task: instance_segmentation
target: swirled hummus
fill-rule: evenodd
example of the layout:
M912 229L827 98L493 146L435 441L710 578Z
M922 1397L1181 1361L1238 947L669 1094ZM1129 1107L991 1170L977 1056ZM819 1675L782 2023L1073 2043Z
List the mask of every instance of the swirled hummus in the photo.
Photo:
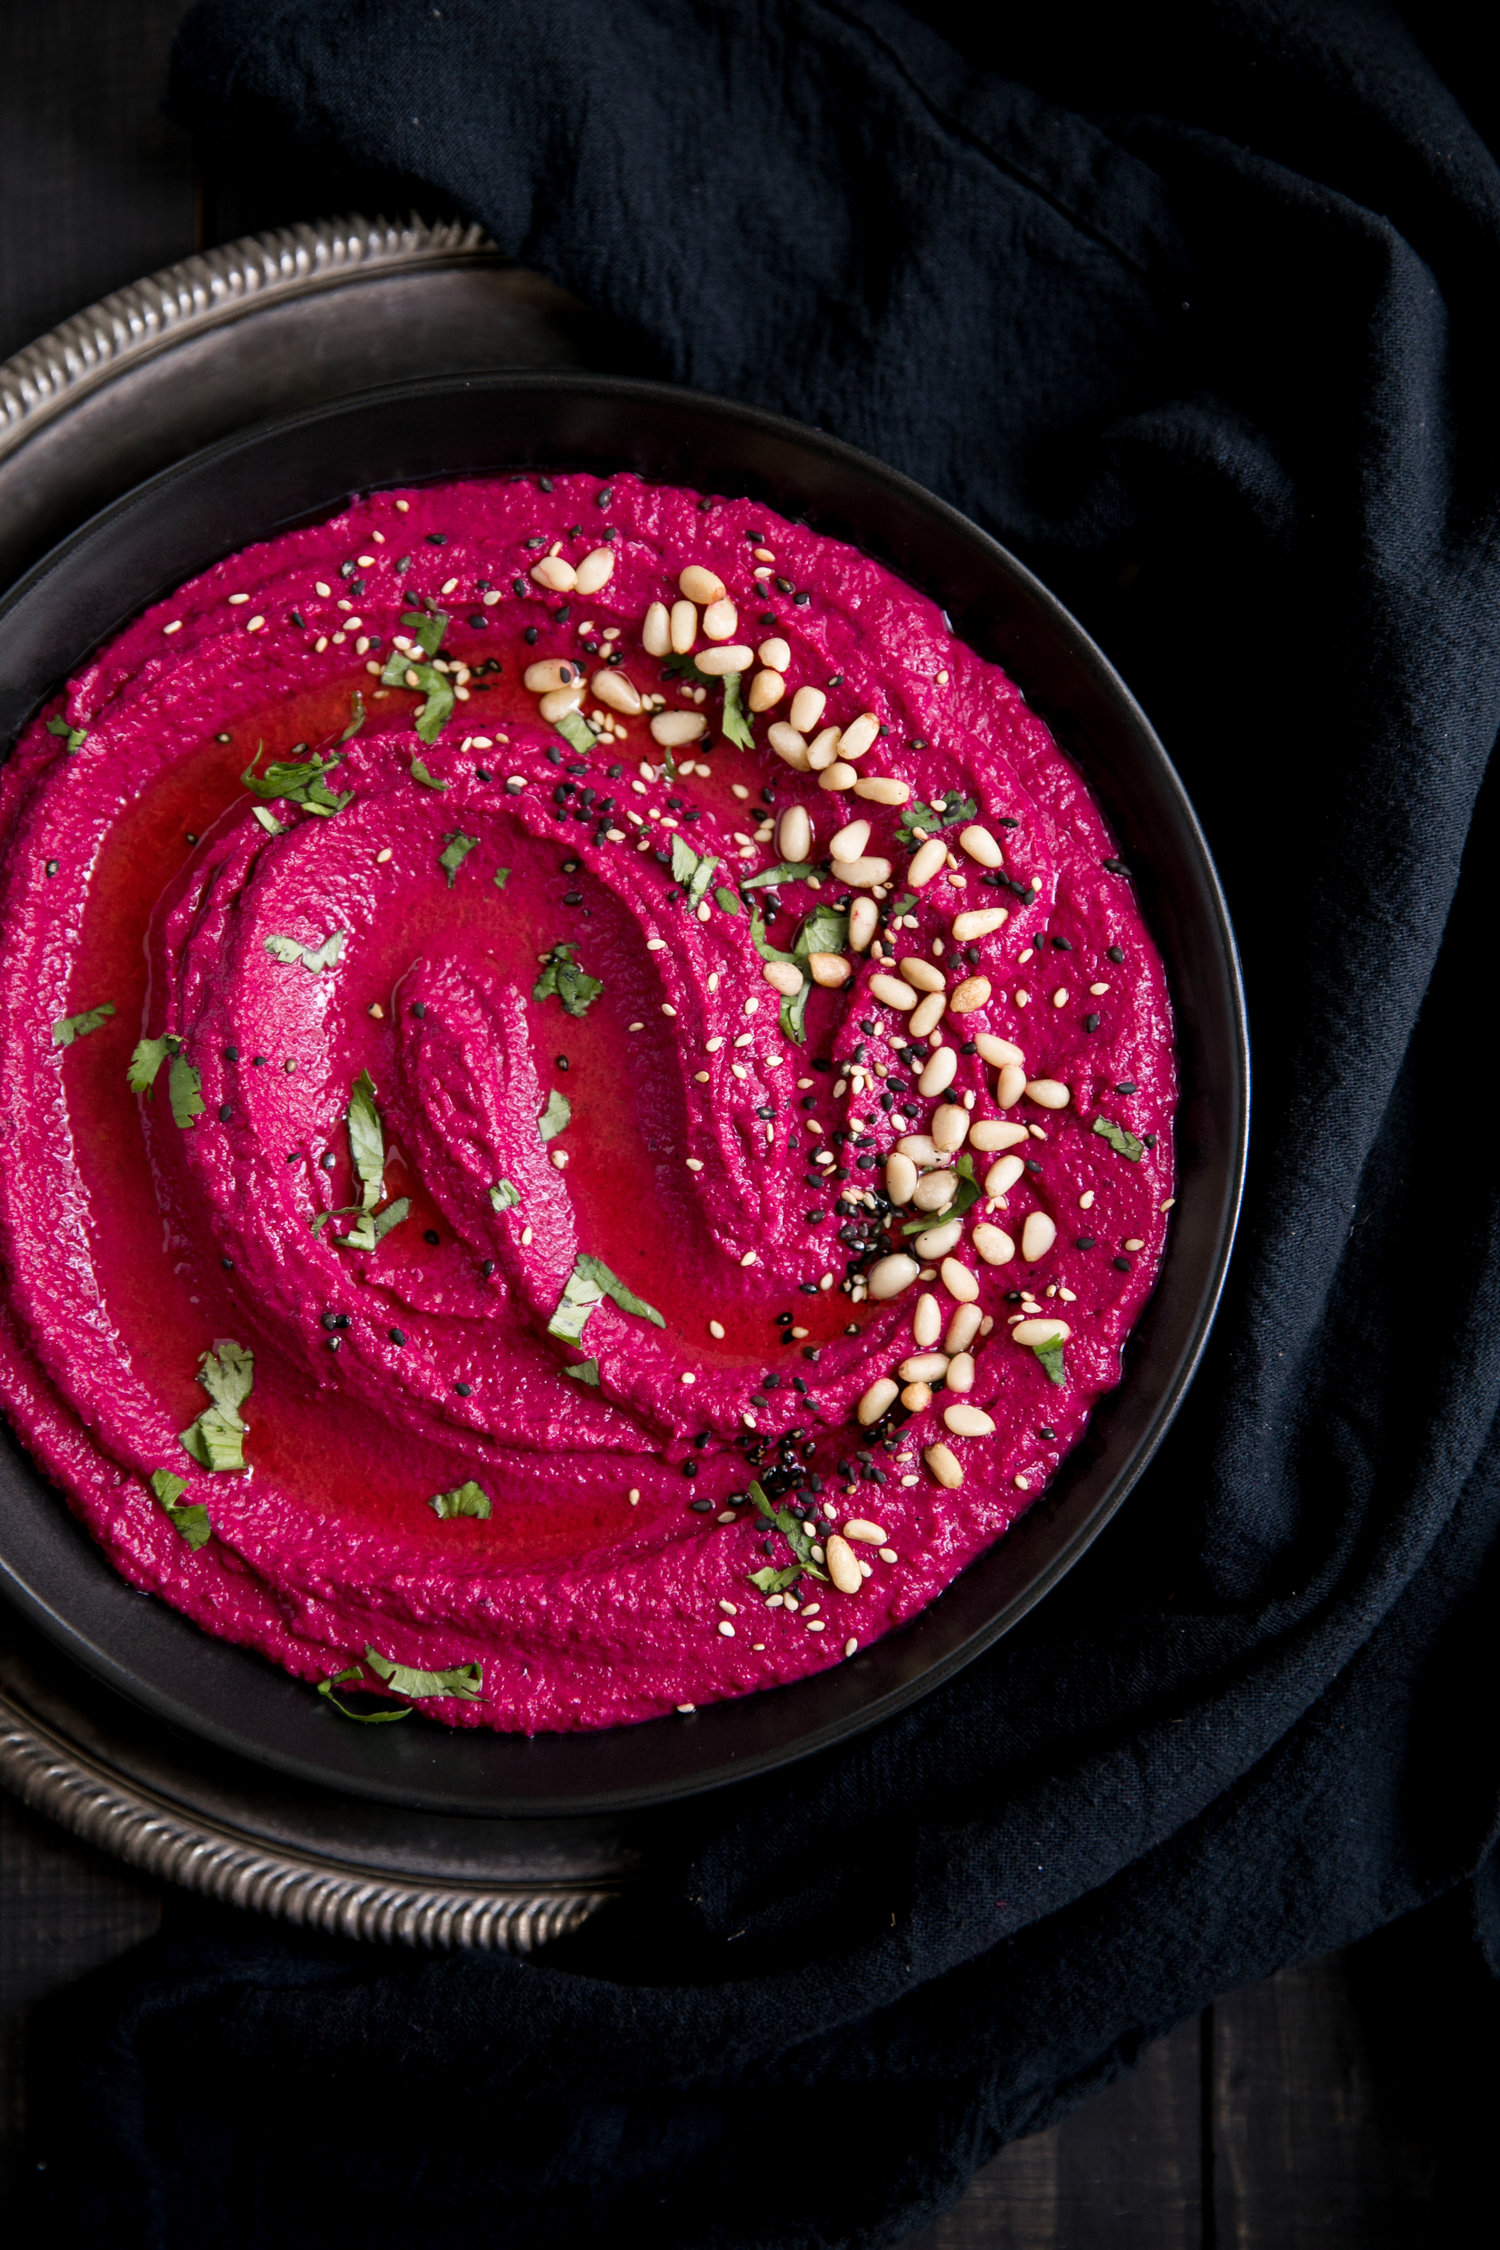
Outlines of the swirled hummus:
M17 1431L120 1571L215 1634L252 1647L366 1717L420 1708L449 1723L528 1731L603 1727L743 1694L844 1662L915 1613L1033 1502L1121 1370L1121 1346L1152 1285L1170 1215L1174 1073L1166 980L1110 835L1078 774L1009 678L956 640L939 609L864 555L750 502L563 474L383 493L226 560L130 625L31 724L0 780L4 1140L0 1152L0 1396Z

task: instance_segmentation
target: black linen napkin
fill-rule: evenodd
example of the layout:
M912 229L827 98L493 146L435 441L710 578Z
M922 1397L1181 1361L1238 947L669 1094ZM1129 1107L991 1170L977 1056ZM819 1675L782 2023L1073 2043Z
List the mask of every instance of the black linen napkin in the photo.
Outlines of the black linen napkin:
M988 1657L911 1713L842 1751L693 1808L662 1884L539 1961L413 1958L337 1946L206 1913L97 1978L52 2017L41 2123L43 2219L110 2245L582 2244L617 2235L735 2250L888 2243L944 2205L1003 2140L1049 2124L1212 1994L1353 1938L1472 1878L1481 1934L1500 1960L1494 1641L1500 1355L1487 888L1500 807L1483 777L1500 718L1500 439L1489 342L1500 275L1500 168L1466 110L1460 20L1423 15L1435 64L1397 13L1341 0L1183 0L1138 14L1086 4L974 13L863 0L201 0L181 33L174 105L220 145L420 179L617 323L649 369L818 423L898 464L1015 546L1084 617L1155 718L1207 825L1244 945L1258 1074L1251 1195L1227 1302L1190 1404L1145 1484L1068 1582Z

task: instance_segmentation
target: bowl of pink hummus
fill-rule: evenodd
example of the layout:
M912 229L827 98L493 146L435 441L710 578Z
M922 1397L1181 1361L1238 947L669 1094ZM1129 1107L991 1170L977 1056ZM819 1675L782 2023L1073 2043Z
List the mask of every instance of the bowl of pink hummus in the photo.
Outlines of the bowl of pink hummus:
M0 1402L12 1432L4 1556L11 1592L86 1662L178 1722L335 1785L452 1806L598 1805L704 1786L833 1740L935 1685L1022 1615L1114 1512L1165 1428L1201 1347L1229 1248L1243 1152L1245 1057L1233 948L1207 854L1162 749L1096 649L1011 556L890 470L768 416L647 386L535 377L407 386L228 442L120 502L32 575L8 607L16 721L0 785L4 1146L0 1153Z

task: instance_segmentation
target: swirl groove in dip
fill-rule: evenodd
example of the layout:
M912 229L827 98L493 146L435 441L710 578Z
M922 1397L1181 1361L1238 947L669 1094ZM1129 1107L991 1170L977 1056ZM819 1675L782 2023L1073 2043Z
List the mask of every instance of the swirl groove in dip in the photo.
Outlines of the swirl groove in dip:
M862 555L751 503L562 475L379 494L216 566L120 634L26 733L0 782L6 1140L0 1159L0 1398L28 1445L130 1581L309 1680L352 1669L449 1722L526 1731L603 1726L745 1692L838 1662L919 1609L1033 1500L1106 1388L1159 1263L1171 1200L1174 1075L1165 977L1101 818L1074 770L1006 676L955 640L937 608ZM222 1339L254 1353L249 1395L210 1357Z

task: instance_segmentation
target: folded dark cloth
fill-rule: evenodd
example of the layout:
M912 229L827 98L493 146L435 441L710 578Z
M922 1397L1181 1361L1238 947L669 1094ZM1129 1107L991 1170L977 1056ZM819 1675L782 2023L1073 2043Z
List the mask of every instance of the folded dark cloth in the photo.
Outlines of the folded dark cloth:
M1153 714L1206 823L1244 944L1259 1084L1247 1221L1212 1350L1168 1447L1108 1534L1022 1628L923 1705L864 1739L679 1816L661 1882L540 1961L416 1958L293 1938L250 1920L193 1916L57 2010L40 2099L45 2220L118 2250L376 2240L415 2250L636 2238L706 2250L888 2243L945 2204L1002 2141L1048 2124L1215 1992L1347 1941L1471 1879L1482 1932L1500 1943L1493 1654L1500 1502L1495 1125L1481 1085L1491 1033L1485 884L1500 808L1483 778L1500 716L1500 457L1491 332L1500 280L1500 170L1465 99L1463 25L1346 0L1238 0L968 11L857 0L201 0L180 35L174 104L223 150L276 148L422 182L618 324L640 365L815 422L898 464L1015 546L1084 617Z

